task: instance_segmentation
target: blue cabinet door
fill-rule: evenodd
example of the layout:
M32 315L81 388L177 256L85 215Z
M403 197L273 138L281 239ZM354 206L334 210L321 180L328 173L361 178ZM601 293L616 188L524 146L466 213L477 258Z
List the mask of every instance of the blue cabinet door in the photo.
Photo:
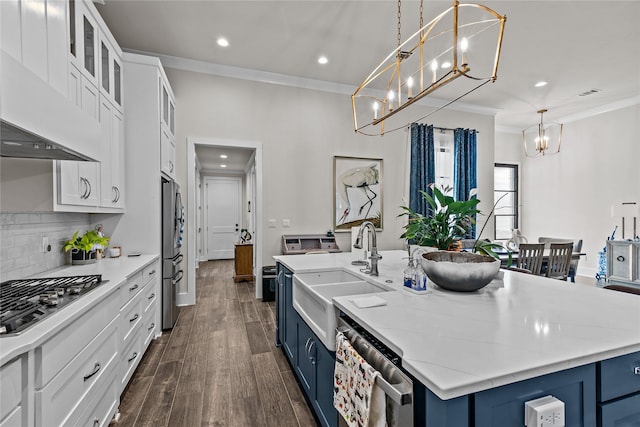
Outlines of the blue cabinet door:
M315 342L313 333L302 319L298 319L297 325L298 329L297 358L296 371L304 392L312 403L315 398L315 361L316 359L314 347Z
M322 425L328 427L336 427L338 424L338 413L333 404L334 380L335 354L326 349L319 339L314 338L316 343L314 347L316 360L316 398L314 402L314 408Z
M276 300L276 333L275 342L277 347L281 346L284 340L284 314L285 310L284 287L284 268L281 263L276 263L277 279L275 296Z
M600 385L598 392L598 401L603 402L629 394L640 392L640 372L636 371L640 369L640 352L637 352L605 360L598 363L597 370L598 380Z
M600 405L598 409L599 415L599 427L635 427L640 426L640 393L608 403Z
M283 325L284 329L283 336L283 347L288 358L292 365L292 366L296 366L296 360L297 332L297 313L294 308L292 302L292 296L293 276L292 272L285 268L283 271L284 283L284 314Z
M596 402L595 363L574 368L510 384L481 392L475 394L475 427L510 426L523 425L525 402L540 397L551 395L563 401L565 405L565 427L596 427Z

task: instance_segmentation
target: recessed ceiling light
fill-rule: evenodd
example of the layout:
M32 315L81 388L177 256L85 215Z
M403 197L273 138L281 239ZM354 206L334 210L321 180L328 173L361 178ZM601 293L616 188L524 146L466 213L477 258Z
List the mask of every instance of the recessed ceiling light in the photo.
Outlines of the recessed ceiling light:
M328 58L325 56L323 55L318 58L318 63L323 65L328 63Z
M228 47L229 45L229 43L227 39L223 37L221 37L217 39L217 44L222 47Z
M225 164L221 164L220 166L221 168L225 168L228 166Z
M222 159L226 159L229 157L225 154L221 154L219 157Z
M548 84L546 81L541 81L537 82L534 86L537 88L542 87Z

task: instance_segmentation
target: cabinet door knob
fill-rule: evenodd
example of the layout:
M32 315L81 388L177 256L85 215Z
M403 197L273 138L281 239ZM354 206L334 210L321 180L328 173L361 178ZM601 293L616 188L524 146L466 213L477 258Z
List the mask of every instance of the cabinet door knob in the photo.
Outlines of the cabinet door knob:
M139 315L137 313L128 321L132 322L136 321L139 317Z
M635 368L634 366L634 374L636 375L640 375L640 366L636 366Z
M148 300L152 300L155 296L155 293L152 293L148 298Z
M100 424L100 420L99 418L95 418L93 424L93 426L99 426Z
M137 352L134 352L131 358L128 359L128 362L130 362L137 358L138 354Z
M148 331L151 331L154 327L155 329L155 323L152 323L148 329Z
M621 262L625 261L625 257L621 255L616 258L618 262L619 261Z
M129 290L130 292L135 290L140 286L137 284L135 285L134 286L129 288Z

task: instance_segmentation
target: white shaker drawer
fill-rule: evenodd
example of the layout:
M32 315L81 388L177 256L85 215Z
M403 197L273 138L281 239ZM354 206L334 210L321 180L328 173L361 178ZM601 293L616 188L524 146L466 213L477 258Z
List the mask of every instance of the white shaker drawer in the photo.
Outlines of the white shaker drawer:
M157 288L154 284L150 284L144 289L142 303L143 304L145 313L149 311L154 308L157 303L158 299L158 295Z
M136 297L126 305L121 311L119 325L121 342L123 343L121 348L127 345L138 330L142 320L144 312L141 299L140 297Z
M119 389L121 393L128 383L140 361L143 355L142 343L140 338L140 334L135 334L127 347L120 353L119 372L119 378L120 380Z
M83 348L95 338L98 332L102 331L117 315L119 311L119 303L118 292L116 291L89 309L77 319L67 327L63 328L35 351L36 357L36 366L40 365L41 369L36 372L35 384L36 388L42 388L62 369L67 365L69 361L81 352Z
M116 320L114 320L79 354L45 387L41 390L36 392L36 406L42 409L36 413L36 426L73 425L86 407L86 403L94 396L96 390L111 375L115 372L117 360L118 338Z
M141 291L144 286L146 282L143 281L143 275L142 271L140 271L123 283L120 289L121 307L125 306L131 299Z
M103 427L108 425L116 412L119 395L117 385L117 375L113 374L111 378L105 381L106 387L103 385L98 389L91 400L87 403L86 408L79 418L74 427Z
M154 338L156 329L157 329L156 316L157 311L154 306L152 310L145 312L144 319L142 334L143 340L143 351L145 351L149 345L151 340Z
M0 420L4 420L12 411L21 406L23 389L26 385L23 376L23 363L26 356L20 356L0 368Z

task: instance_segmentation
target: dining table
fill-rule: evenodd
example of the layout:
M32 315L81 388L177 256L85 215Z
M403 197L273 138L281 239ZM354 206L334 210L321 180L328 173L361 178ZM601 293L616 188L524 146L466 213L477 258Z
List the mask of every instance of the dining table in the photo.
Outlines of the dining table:
M501 262L501 267L505 267L508 266L509 260L509 254L511 254L511 266L515 266L517 262L518 256L518 251L508 251L495 251L499 258ZM545 248L543 252L542 262L544 266L548 261L550 250ZM572 252L571 259L574 260L579 260L581 256L586 256L586 253L580 252Z

